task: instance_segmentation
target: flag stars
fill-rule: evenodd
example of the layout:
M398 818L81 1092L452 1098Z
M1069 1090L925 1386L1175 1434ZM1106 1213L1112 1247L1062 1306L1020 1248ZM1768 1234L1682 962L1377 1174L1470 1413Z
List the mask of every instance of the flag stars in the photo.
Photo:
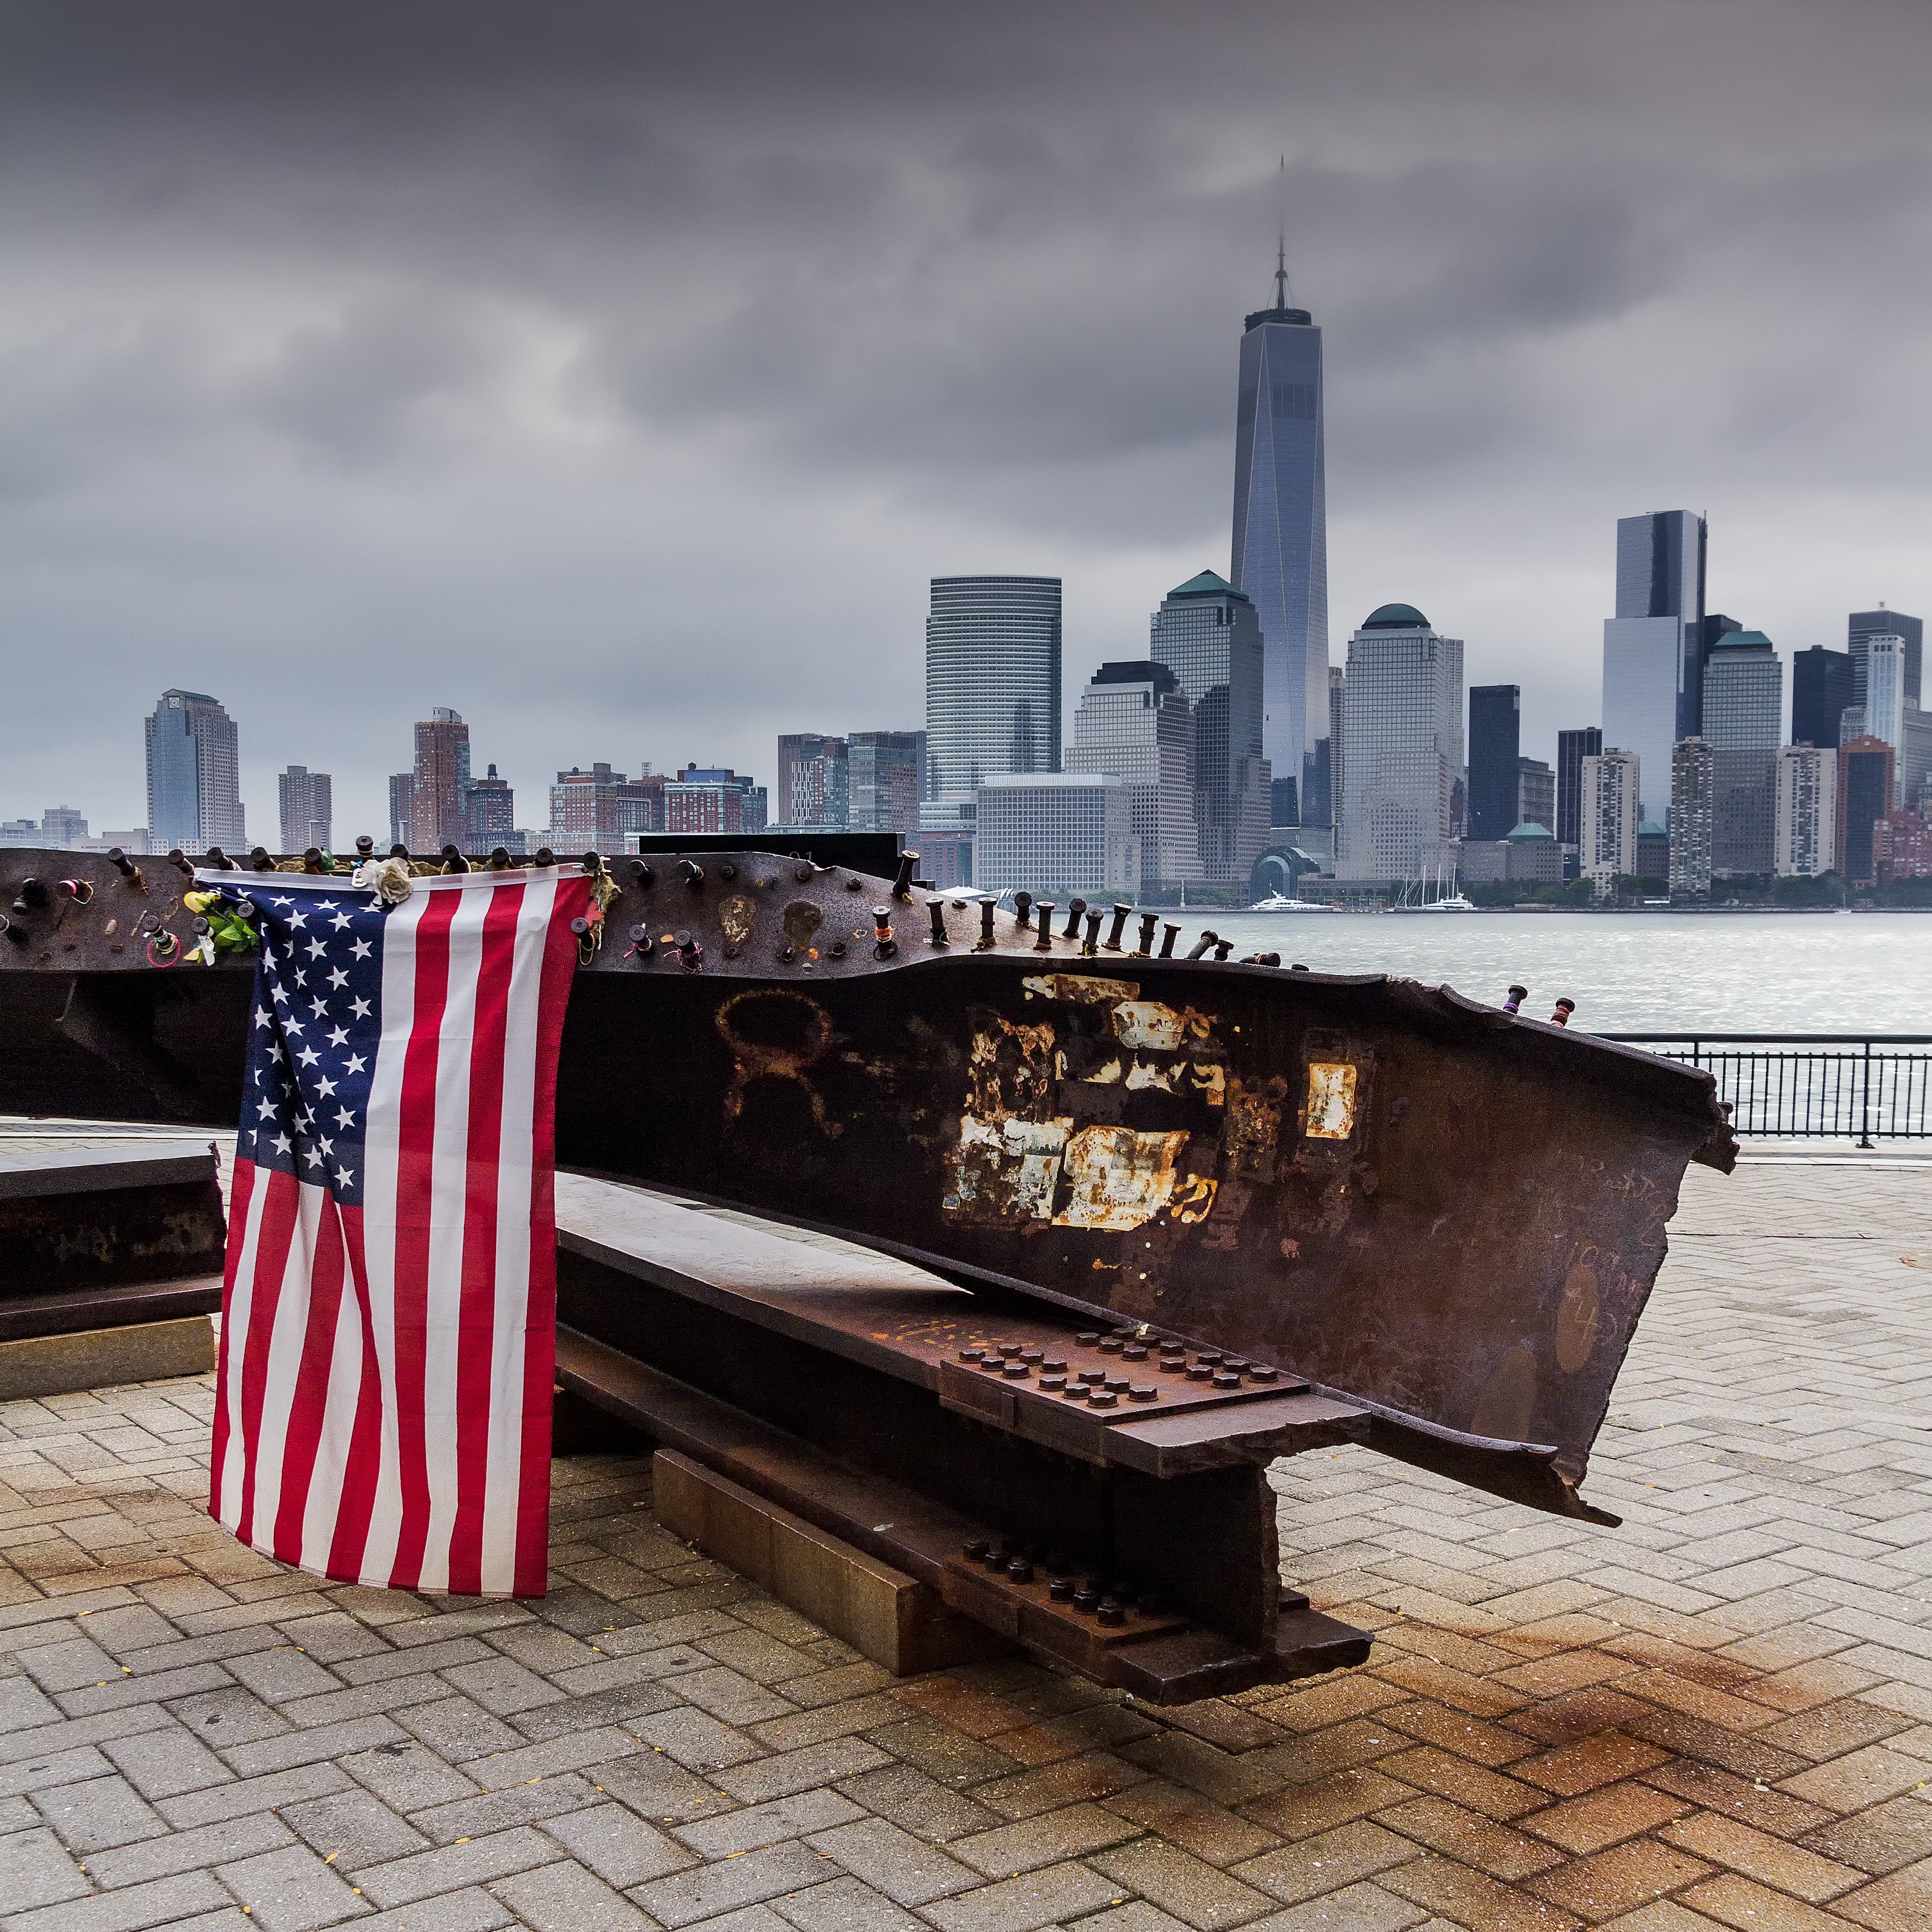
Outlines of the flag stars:
M291 910L288 922L291 928L299 928L307 925L306 916L299 911Z
M358 939L353 942L352 947L352 956L354 959L359 960L370 956L373 949L371 943L365 940Z
M349 1056L345 1066L345 1072L352 1076L361 1072L367 1064L365 1057L358 1054Z
M318 1147L309 1146L303 1150L304 1158L312 1167L322 1166L324 1156Z
M345 1187L351 1184L352 1176L350 1170L345 1166L338 1166L336 1170L336 1178L338 1184Z
M313 997L311 1002L312 1016L317 1018L325 1016L327 1011L326 1002L321 996Z
M286 991L278 983L272 986L272 996L274 1000L286 1002L289 997Z
M286 1156L291 1150L292 1143L286 1134L278 1132L272 1143L278 1153Z
M345 1107L339 1109L336 1117L336 1124L339 1129L347 1129L354 1124L354 1114Z
M264 1120L274 1118L276 1110L274 1102L265 1098L258 1103L258 1118Z
M331 969L328 976L329 983L333 988L339 989L346 985L348 976L346 971L338 967Z
M322 940L318 937L312 937L308 946L308 956L312 959L326 957L326 947Z
M272 1016L268 1008L259 1007L254 1011L254 1024L258 1030L266 1027L270 1024Z
M338 911L330 923L336 929L346 929L350 928L352 922L350 917L347 914Z
M338 1083L326 1076L318 1078L316 1084L316 1091L320 1097L329 1097L334 1094Z
M332 1046L338 1048L347 1043L349 1036L346 1030L338 1025L332 1030L328 1036L329 1043Z
M312 1047L304 1046L296 1056L302 1066L308 1066L317 1064L321 1058L320 1054Z
M352 1002L352 1018L361 1018L368 1017L371 1010L370 1003L367 1000L356 999Z

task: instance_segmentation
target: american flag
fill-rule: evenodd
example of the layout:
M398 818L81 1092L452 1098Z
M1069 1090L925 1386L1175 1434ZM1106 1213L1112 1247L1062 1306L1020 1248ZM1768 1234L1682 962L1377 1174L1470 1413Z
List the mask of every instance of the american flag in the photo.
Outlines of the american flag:
M466 1593L542 1594L545 1580L555 1295L552 1120L556 1066L578 942L571 922L588 912L591 878L548 869L421 878L394 908L338 878L210 872L201 883L251 904L260 940L228 1235L210 1513L248 1546L306 1570L382 1586Z

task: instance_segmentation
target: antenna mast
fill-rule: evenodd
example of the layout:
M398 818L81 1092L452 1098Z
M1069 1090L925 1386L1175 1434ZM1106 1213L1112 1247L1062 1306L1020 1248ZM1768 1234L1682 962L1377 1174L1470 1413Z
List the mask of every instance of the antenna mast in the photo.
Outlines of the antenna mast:
M1278 176L1278 238L1277 267L1275 274L1276 310L1285 310L1288 305L1287 297L1287 278L1285 263L1286 154L1280 158Z

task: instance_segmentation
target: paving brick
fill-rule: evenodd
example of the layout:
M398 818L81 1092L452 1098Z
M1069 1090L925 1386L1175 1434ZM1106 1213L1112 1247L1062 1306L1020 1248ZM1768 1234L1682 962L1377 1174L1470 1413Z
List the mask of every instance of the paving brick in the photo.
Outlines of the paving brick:
M996 1882L964 1894L938 1900L923 1909L922 1916L945 1932L1032 1932L1053 1923L1091 1913L1101 1906L1124 1901L1118 1886L1082 1862L1070 1862Z
M272 1932L310 1932L367 1912L370 1906L345 1881L306 1846L292 1846L217 1866L216 1874L255 1922Z
M233 1773L184 1727L172 1724L166 1729L140 1733L133 1737L104 1741L100 1748L142 1796L153 1800L233 1780Z
M1736 1928L1737 1932L1842 1932L1846 1920L1736 1875L1726 1873L1682 1894L1680 1903L1706 1918Z
M374 1745L403 1741L403 1732L388 1717L375 1716L316 1727L226 1749L222 1753L232 1768L244 1777L346 1756Z
M637 1735L646 1744L660 1750L690 1770L713 1773L762 1755L758 1746L742 1732L700 1711L681 1708L644 1718L638 1724Z
M420 1852L368 1868L357 1876L367 1897L384 1907L402 1906L442 1892L480 1885L556 1859L556 1845L532 1828L519 1827Z
M449 1844L461 1838L477 1838L519 1824L537 1822L596 1804L601 1796L596 1786L580 1774L566 1773L478 1796L425 1808L411 1813L409 1823L434 1843Z
M52 1832L38 1826L0 1836L0 1909L10 1914L87 1894L93 1888Z
M1106 1808L1148 1828L1205 1862L1223 1868L1274 1848L1280 1841L1277 1834L1196 1793L1160 1780L1147 1779L1106 1796Z
M1439 1797L1418 1798L1379 1813L1375 1822L1433 1851L1444 1853L1497 1879L1511 1882L1562 1862L1563 1852L1520 1830L1498 1822Z
M1902 1872L1838 1899L1834 1909L1846 1918L1878 1932L1921 1932L1932 1920L1932 1862Z
M176 1829L191 1829L224 1820L241 1817L322 1794L350 1788L350 1779L334 1763L319 1762L251 1779L241 1780L155 1800L155 1808Z
M267 1738L283 1736L293 1728L287 1720L242 1687L232 1686L225 1689L174 1700L168 1707L176 1721L210 1748L220 1750Z
M706 1860L722 1858L832 1828L866 1815L861 1806L835 1792L818 1790L677 1826L673 1834L679 1841ZM966 1802L942 1791L940 1798L963 1806Z
M640 1753L625 1758L586 1767L581 1774L594 1790L610 1793L645 1816L660 1822L671 1823L712 1814L716 1810L728 1808L736 1802L660 1753Z
M168 1826L124 1779L116 1773L34 1794L38 1808L70 1850L84 1854L166 1834Z
M194 1872L78 1899L70 1900L9 1916L7 1932L146 1932L147 1928L189 1918L194 1915L217 1911L232 1904L230 1894L210 1874Z
M794 1750L757 1758L755 1762L736 1763L718 1769L712 1781L742 1802L758 1803L876 1768L890 1762L886 1752L858 1738L844 1738Z
M917 1906L979 1883L982 1874L883 1819L865 1819L812 1834L806 1841L816 1852L832 1859L856 1877L904 1906Z
M1598 1788L1582 1796L1566 1800L1520 1820L1522 1828L1571 1853L1582 1856L1601 1850L1682 1816L1692 1808L1688 1802L1646 1784L1625 1782Z
M431 1840L368 1792L353 1788L280 1807L278 1815L319 1854L352 1872L427 1848Z
M1796 1796L1841 1812L1858 1810L1927 1782L1925 1762L1873 1745L1783 1780L1780 1788Z
M698 1862L695 1854L619 1803L601 1803L550 1819L544 1824L545 1832L565 1850L614 1886L626 1888L687 1868Z
M221 1862L282 1848L295 1843L294 1834L272 1814L260 1813L187 1831L179 1831L90 1855L86 1862L87 1873L99 1886L116 1887L213 1866Z
M488 1888L493 1896L514 1910L519 1923L538 1932L656 1932L652 1921L601 1880L574 1862L562 1861L495 1881Z
M1137 1892L1191 1926L1212 1932L1255 1918L1275 1900L1273 1895L1222 1872L1174 1846L1151 1838L1146 1838L1094 1856L1087 1862L1130 1892Z
M796 1840L705 1865L636 1887L632 1895L634 1902L666 1928L680 1928L809 1886L836 1875L838 1868L828 1858Z
M774 1898L769 1908L781 1922L797 1928L797 1932L923 1932L922 1922L856 1880L844 1876L799 1892Z
M522 1748L528 1741L523 1734L465 1695L450 1695L399 1712L397 1719L407 1730L440 1756L458 1762Z
M868 1730L864 1733L868 1741L898 1758L914 1764L941 1783L964 1785L1011 1774L1020 1767L1013 1758L982 1742L952 1730L935 1720L922 1718Z
M1705 1862L1647 1838L1639 1838L1527 1880L1528 1888L1591 1923L1599 1923L1709 1876L1712 1868Z
M1932 1856L1932 1807L1914 1795L1908 1794L1804 1833L1798 1842L1827 1857L1872 1874L1885 1875Z

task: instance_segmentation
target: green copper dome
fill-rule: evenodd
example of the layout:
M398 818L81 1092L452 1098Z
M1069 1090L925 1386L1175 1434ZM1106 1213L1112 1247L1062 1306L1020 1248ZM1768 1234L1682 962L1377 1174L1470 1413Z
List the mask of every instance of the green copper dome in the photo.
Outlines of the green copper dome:
M1430 629L1429 621L1414 606L1394 602L1378 608L1364 622L1362 629Z

